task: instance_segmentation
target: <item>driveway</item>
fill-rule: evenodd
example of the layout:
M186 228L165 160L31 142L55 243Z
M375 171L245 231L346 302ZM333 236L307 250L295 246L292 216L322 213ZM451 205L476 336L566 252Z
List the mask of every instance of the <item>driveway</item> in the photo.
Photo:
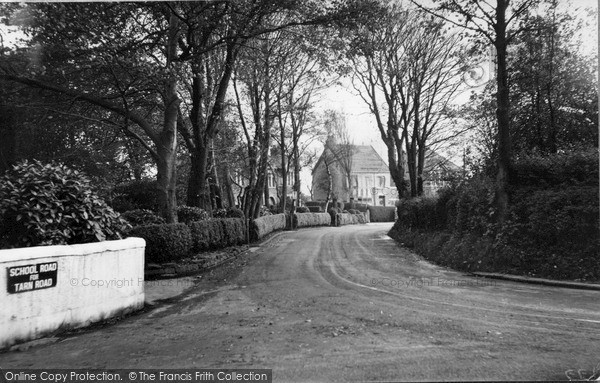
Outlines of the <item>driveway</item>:
M178 298L162 301L145 311L113 324L73 333L50 344L33 347L25 351L0 354L0 367L9 368L273 368L274 381L471 380L535 380L566 379L565 370L592 369L600 362L600 291L589 291L477 278L429 264L408 250L400 247L386 235L392 224L369 224L340 227L312 228L278 234L228 264L203 275Z

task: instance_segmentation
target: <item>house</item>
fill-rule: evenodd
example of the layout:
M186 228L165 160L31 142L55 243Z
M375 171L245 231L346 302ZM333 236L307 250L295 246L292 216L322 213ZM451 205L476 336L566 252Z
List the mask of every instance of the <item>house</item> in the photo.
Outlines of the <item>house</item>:
M344 201L352 200L372 205L385 206L393 206L398 199L398 193L387 164L371 145L350 145L348 150L339 150L335 144L327 146L334 149L324 151L312 171L312 200L326 200L330 190L330 199L338 199ZM444 157L433 151L427 151L426 156L426 163L424 172L423 195L428 196L435 196L438 190L447 185L450 174L461 171L459 167ZM409 180L407 171L404 179ZM346 169L350 169L348 178Z
M331 193L330 197L345 201L352 200L372 205L391 206L398 200L397 189L390 175L388 167L385 162L371 145L352 145L348 152L350 159L342 159L330 153L325 153L321 155L312 171L313 200L326 200L330 181L331 174ZM350 169L350 178L346 176L347 172L343 170L344 163L350 164L346 168Z

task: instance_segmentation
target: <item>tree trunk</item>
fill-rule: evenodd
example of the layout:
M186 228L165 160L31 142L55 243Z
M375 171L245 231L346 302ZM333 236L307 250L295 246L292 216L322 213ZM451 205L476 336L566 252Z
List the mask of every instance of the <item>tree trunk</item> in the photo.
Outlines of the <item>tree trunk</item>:
M417 194L418 196L422 196L424 191L423 189L424 179L423 181L423 176L425 164L425 147L423 146L419 146L418 151L417 177Z
M0 176L13 165L15 161L16 143L15 115L18 114L13 110L15 109L4 106L0 106L0 115L3 116L0 120L0 137L3 137L0 141Z
M498 134L498 170L496 178L496 192L495 196L498 213L498 222L501 223L505 222L508 209L508 187L510 180L511 154L510 125L509 106L510 106L508 80L507 61L506 16L505 12L508 5L508 0L498 0L496 14L496 39L495 44L497 52L497 106Z

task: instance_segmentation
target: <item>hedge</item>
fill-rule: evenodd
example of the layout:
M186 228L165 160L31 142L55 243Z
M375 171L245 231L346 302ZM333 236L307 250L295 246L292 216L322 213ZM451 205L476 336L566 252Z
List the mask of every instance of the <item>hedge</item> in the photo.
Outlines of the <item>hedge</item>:
M193 247L192 233L189 227L182 223L176 223L174 224L146 225L134 227L129 233L129 237L138 237L142 238L146 241L145 258L145 263L161 263L179 260L190 255Z
M368 206L367 208L370 214L370 222L395 222L395 214L396 208L393 206Z
M338 213L337 218L339 226L358 223L358 217L355 215L348 213Z
M285 214L281 213L262 217L256 219L251 222L251 229L250 231L251 239L256 240L260 239L272 232L278 230L282 230L286 228L286 218Z
M221 248L232 245L243 243L245 240L245 224L244 220L237 218L224 218L222 219L213 219L202 221L196 221L189 224L193 241L193 251L198 252Z
M294 226L297 227L323 226L327 226L331 225L331 216L327 213L296 213L294 216Z

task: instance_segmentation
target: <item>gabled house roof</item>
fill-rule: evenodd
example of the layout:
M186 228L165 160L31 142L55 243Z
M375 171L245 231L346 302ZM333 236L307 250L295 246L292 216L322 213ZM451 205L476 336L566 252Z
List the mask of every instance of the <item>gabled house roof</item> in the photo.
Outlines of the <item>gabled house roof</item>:
M368 145L353 145L352 160L352 173L388 173L389 169L386 163L372 146ZM312 171L313 175L323 160L323 153L319 158Z

